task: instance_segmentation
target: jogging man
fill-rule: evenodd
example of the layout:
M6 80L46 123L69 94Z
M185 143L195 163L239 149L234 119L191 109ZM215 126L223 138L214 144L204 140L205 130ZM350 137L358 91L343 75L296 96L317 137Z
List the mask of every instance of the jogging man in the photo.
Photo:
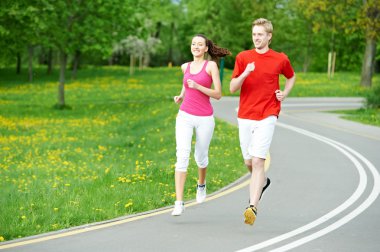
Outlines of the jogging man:
M243 51L237 55L230 85L230 90L232 94L240 89L240 99L238 115L239 136L241 149L245 164L251 173L249 206L245 210L244 215L246 224L252 225L256 219L258 203L264 190L269 186L270 182L269 178L266 178L264 167L265 160L272 140L276 122L280 112L281 106L281 102L287 97L294 85L295 81L295 73L287 56L283 53L276 52L268 47L272 38L273 28L272 24L268 19L261 18L256 20L252 24L252 38L255 49ZM286 78L285 86L284 90L280 90L279 79L280 74Z

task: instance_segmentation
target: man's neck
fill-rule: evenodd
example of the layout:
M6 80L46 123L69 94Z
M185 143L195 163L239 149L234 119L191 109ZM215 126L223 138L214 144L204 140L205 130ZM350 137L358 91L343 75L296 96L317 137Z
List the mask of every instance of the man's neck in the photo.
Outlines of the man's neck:
M260 54L263 54L269 51L271 49L269 47L265 47L260 49L256 48L255 47L256 52Z

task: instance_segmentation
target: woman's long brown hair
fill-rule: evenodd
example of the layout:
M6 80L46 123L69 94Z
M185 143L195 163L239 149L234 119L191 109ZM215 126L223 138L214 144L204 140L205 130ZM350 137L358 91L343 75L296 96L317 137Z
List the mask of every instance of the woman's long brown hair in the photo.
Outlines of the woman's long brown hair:
M198 34L193 37L200 37L204 38L206 42L206 46L208 47L208 51L207 53L211 56L211 60L216 61L218 61L219 58L224 57L228 55L231 55L231 53L228 49L217 46L212 40L208 39L205 35L201 34Z

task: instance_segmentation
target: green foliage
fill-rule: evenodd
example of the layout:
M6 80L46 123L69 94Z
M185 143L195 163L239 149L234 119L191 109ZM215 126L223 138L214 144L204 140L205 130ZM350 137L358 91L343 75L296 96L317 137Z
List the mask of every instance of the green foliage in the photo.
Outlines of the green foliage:
M310 0L265 0L184 0L180 1L162 0L122 0L68 1L60 0L54 1L42 0L38 1L4 0L0 2L0 46L2 50L0 57L0 65L13 65L17 55L25 55L27 46L32 45L41 49L37 50L35 57L42 58L44 52L54 48L55 63L57 60L57 50L64 50L72 58L75 52L81 51L82 62L90 65L111 63L128 65L130 60L129 55L112 55L114 45L131 34L145 41L150 37L160 39L162 43L156 54L151 57L150 66L166 66L169 62L179 65L191 59L190 46L191 37L197 33L203 33L220 46L228 48L232 53L232 57L226 57L226 67L233 68L234 56L241 51L252 48L251 24L254 19L264 17L273 21L274 29L272 48L287 54L297 72L326 72L329 51L333 49L336 53L336 71L360 71L363 60L366 36L376 37L379 33L378 0L350 0L346 1Z
M366 96L366 104L368 108L380 109L380 85L374 85L371 89Z

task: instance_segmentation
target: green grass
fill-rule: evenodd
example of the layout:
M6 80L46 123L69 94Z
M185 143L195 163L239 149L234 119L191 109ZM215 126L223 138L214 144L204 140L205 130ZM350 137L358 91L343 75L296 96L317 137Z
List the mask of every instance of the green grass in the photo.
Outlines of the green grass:
M359 85L360 81L360 75L356 73L335 73L333 78L329 79L325 73L296 73L296 83L289 96L292 97L365 97L368 92L373 92L373 89L366 88ZM375 109L358 109L360 110L340 111L337 112L341 114L346 114L342 118L372 125L379 126L380 111ZM229 83L231 79L232 71L227 69L224 71L223 90L223 94L227 95L231 95L229 91ZM380 76L376 74L373 78L373 86L380 85ZM281 88L284 88L285 79L281 77ZM240 94L237 92L232 96L237 96Z
M68 72L65 95L67 104L71 109L57 110L52 107L57 103L58 73L47 76L44 68L35 68L33 83L27 83L26 74L16 76L13 69L0 69L0 186L2 194L0 201L0 240L8 240L108 219L171 205L175 199L174 188L175 141L174 129L178 107L171 98L181 91L182 74L179 68L157 68L138 71L131 78L126 67L89 67L79 71L77 79L72 81ZM240 154L237 128L218 120L210 149L210 163L208 171L208 192L213 192L229 184L246 173ZM334 80L327 80L325 74L304 74L300 73L291 96L364 96L367 90L358 86L359 76L348 73L336 74ZM185 199L194 199L197 174L195 162L192 158L185 190ZM225 70L223 89L223 94L228 96L231 70ZM377 75L373 82L380 82Z
M329 79L325 73L296 73L296 80L295 85L289 97L363 97L368 92L368 88L362 87L359 85L360 81L360 75L356 73L335 73L333 78ZM231 95L229 91L229 83L231 79L232 71L227 69L224 71L223 90L224 95ZM379 74L373 77L373 85L380 84ZM283 88L285 81L283 77L280 80L281 87ZM240 94L235 92L234 96L238 96Z
M380 127L380 109L367 109L361 108L363 109L353 110L333 111L336 113L342 114L342 118L349 120L358 122L366 124Z
M0 201L0 236L7 240L60 229L145 211L173 204L175 198L174 181L175 147L175 121L178 105L173 102L172 97L180 92L182 75L179 68L173 69L161 68L144 70L129 78L128 69L120 67L108 67L106 68L91 68L80 71L77 80L69 80L66 85L66 101L72 110L55 110L52 106L56 103L57 83L53 77L43 76L43 69L38 70L43 77L37 79L31 84L8 75L0 84L0 186L2 194ZM208 177L208 189L210 193L227 185L246 173L241 158L236 127L218 120L210 149L210 161ZM195 190L197 171L195 163L192 158L184 196L187 200L195 198Z

